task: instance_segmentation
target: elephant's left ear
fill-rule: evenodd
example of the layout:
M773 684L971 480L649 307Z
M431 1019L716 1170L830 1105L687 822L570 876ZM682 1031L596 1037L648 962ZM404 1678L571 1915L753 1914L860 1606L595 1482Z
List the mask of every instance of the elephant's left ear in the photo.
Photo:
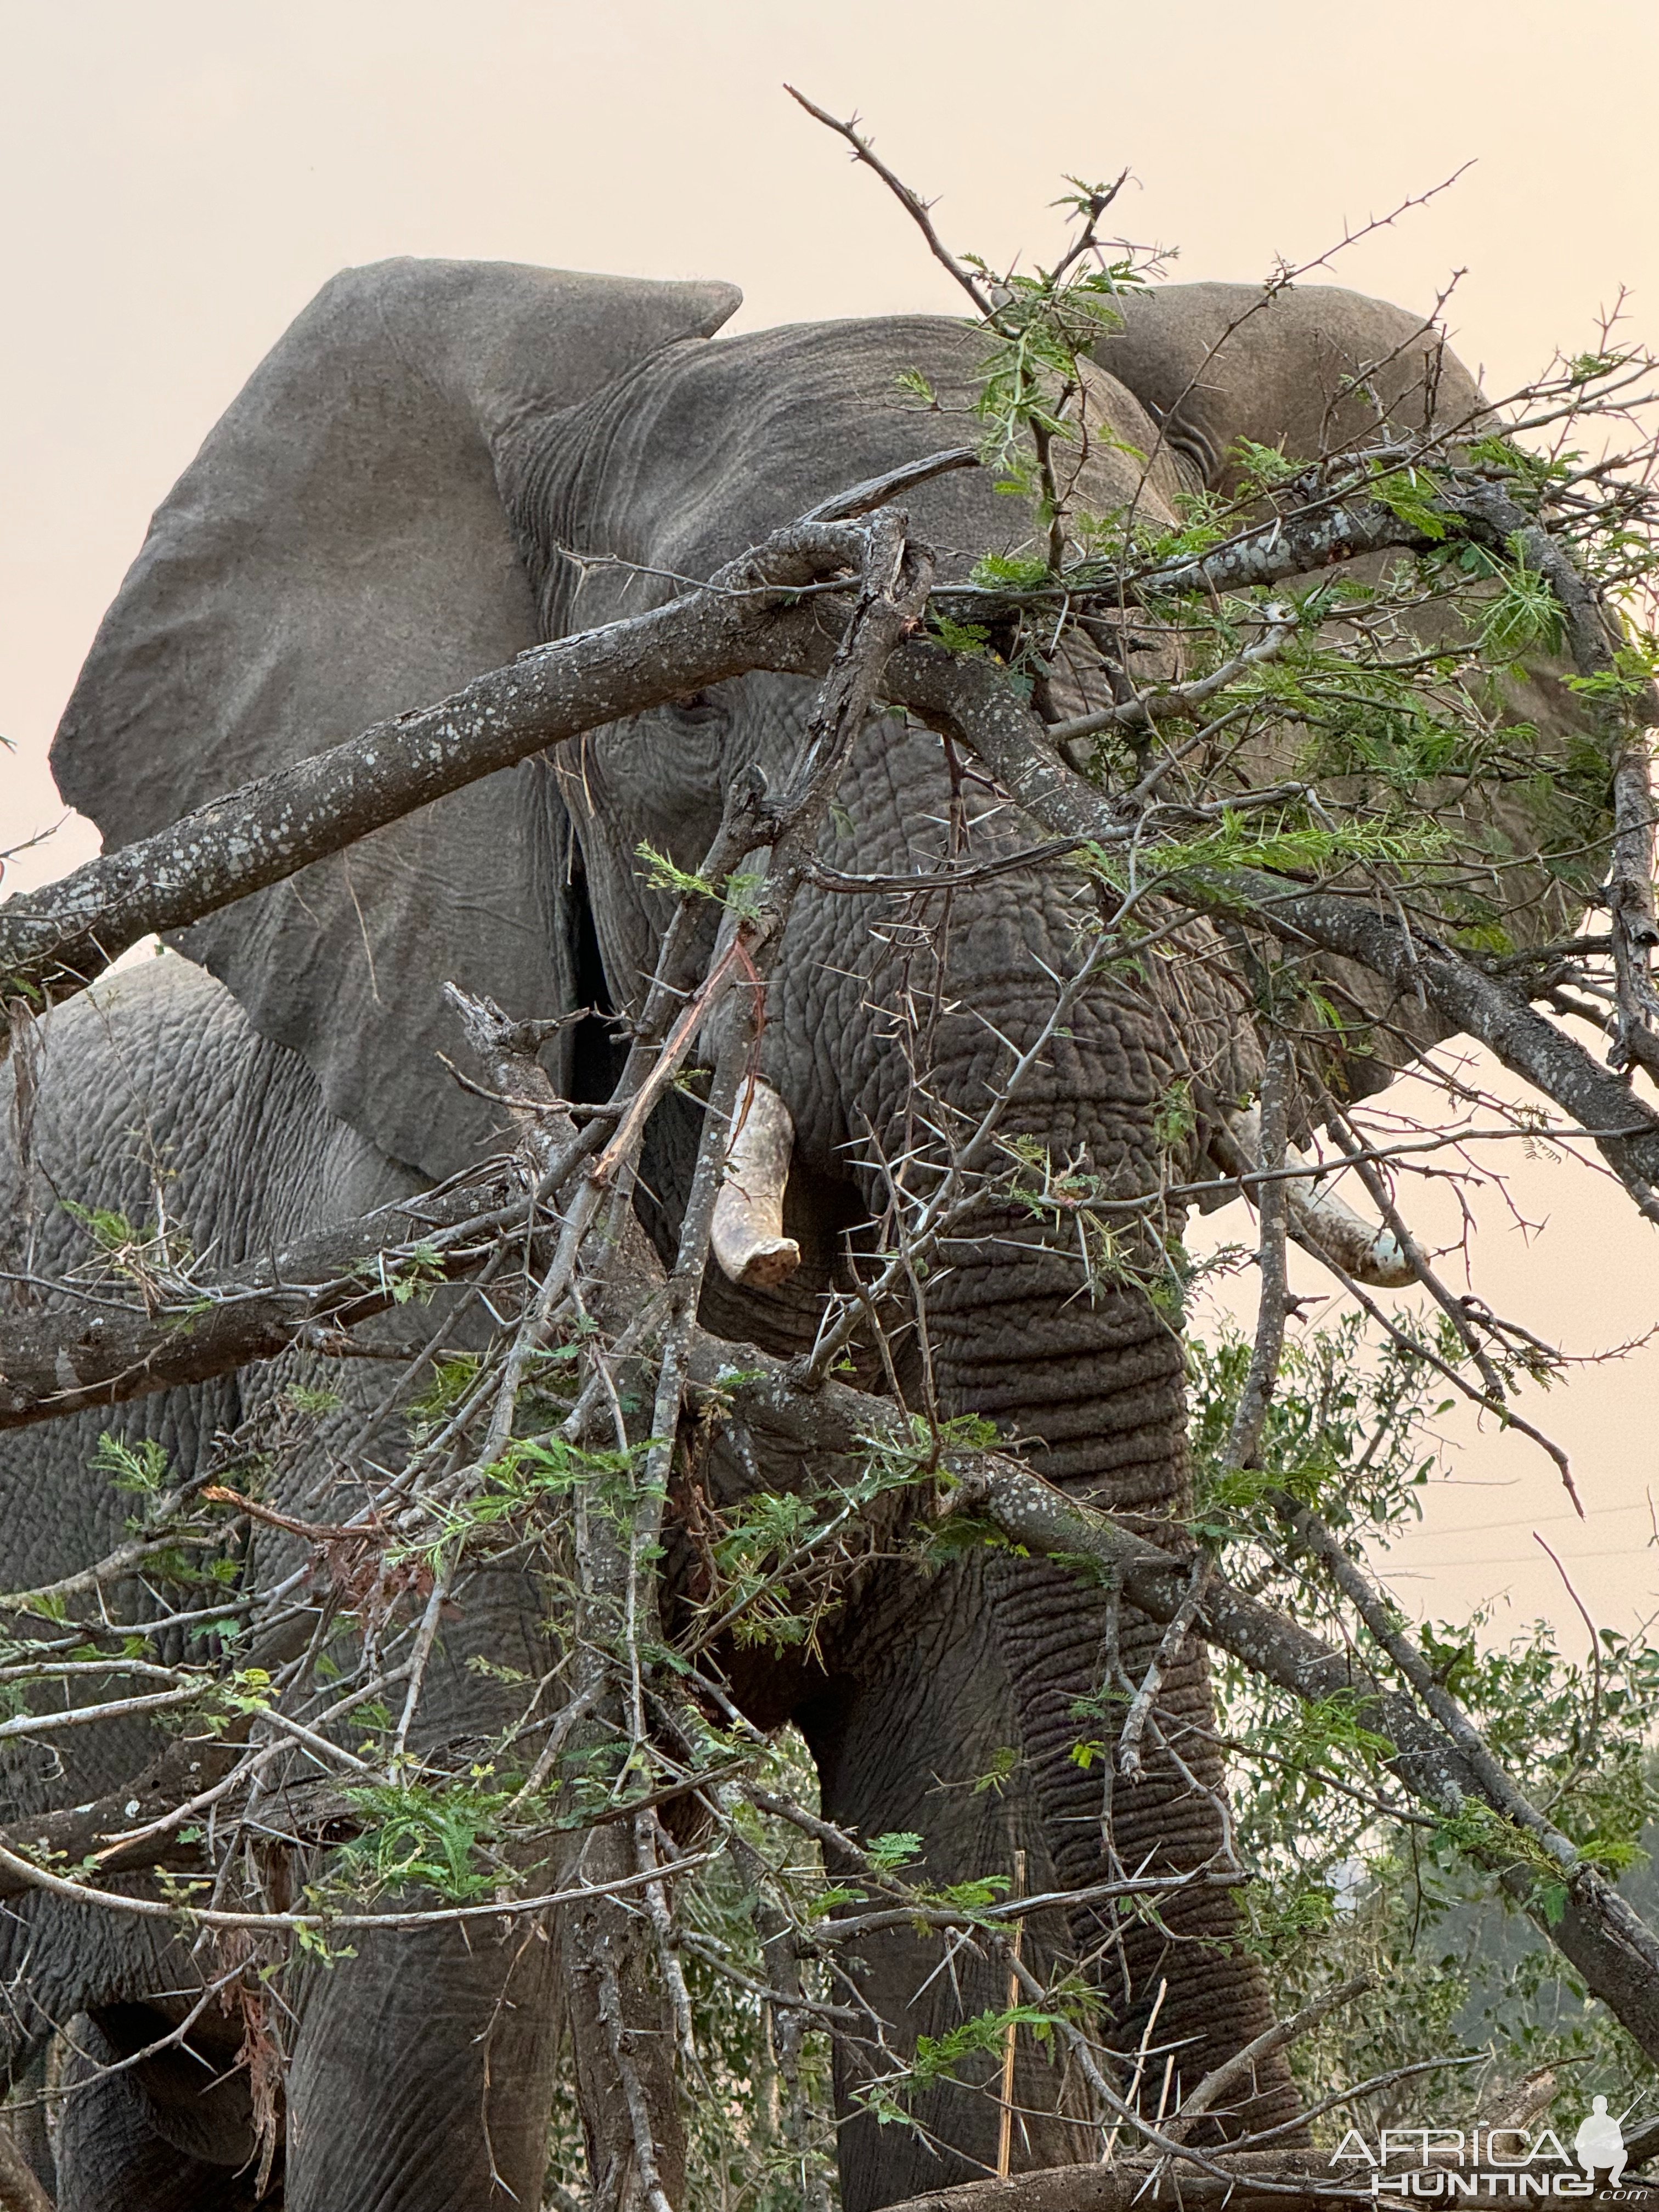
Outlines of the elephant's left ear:
M398 260L345 271L328 284L262 362L161 507L97 637L59 728L52 758L63 795L97 823L110 848L145 836L216 796L445 695L538 641L533 599L496 483L492 448L526 417L574 405L665 343L710 335L739 303L735 288L715 283L656 283L489 263ZM562 1011L572 993L558 919L557 801L543 760L477 783L179 934L178 945L226 981L259 1030L309 1060L332 1109L387 1152L435 1175L450 1171L489 1138L493 1117L449 1079L435 1054L455 1045L439 989L451 977L526 1016Z

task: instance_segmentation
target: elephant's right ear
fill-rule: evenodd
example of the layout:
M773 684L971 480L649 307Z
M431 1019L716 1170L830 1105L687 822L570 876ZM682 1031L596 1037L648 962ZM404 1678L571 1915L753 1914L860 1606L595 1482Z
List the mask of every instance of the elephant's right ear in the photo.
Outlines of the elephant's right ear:
M404 259L346 271L328 283L262 363L165 502L96 639L57 735L52 759L64 797L96 822L110 849L147 835L214 797L448 693L539 640L532 596L497 488L493 448L526 419L574 405L665 343L711 334L740 301L730 285L609 278L514 264ZM435 1054L455 1043L439 991L452 978L526 1017L561 1011L570 985L561 950L553 782L540 758L472 786L179 934L179 947L224 978L259 1030L312 1063L331 1108L386 1151L435 1175L450 1171L489 1138L494 1117L448 1078Z

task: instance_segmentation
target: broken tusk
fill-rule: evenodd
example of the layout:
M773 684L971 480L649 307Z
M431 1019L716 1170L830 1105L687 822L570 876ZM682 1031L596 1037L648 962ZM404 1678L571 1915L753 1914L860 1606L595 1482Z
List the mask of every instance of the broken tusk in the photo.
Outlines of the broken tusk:
M789 1172L794 1135L793 1120L782 1098L769 1085L757 1080L750 1087L730 1142L724 1182L714 1204L711 1239L713 1253L724 1274L733 1283L745 1287L774 1288L794 1273L801 1261L799 1243L783 1234L783 1199Z
M1415 1270L1391 1230L1364 1220L1334 1192L1329 1178L1322 1176L1305 1185L1295 1180L1286 1184L1289 1224L1292 1237L1327 1256L1356 1280L1375 1287L1400 1287L1416 1280ZM1225 1148L1234 1158L1221 1157L1221 1164L1231 1173L1254 1171L1260 1164L1260 1121L1258 1108L1251 1107L1226 1124ZM1286 1146L1286 1165L1315 1166L1297 1147Z
M1290 1211L1297 1225L1334 1261L1357 1280L1373 1286L1399 1287L1416 1280L1416 1272L1390 1229L1366 1222L1322 1181L1306 1191L1296 1183L1290 1184ZM1290 1147L1286 1162L1298 1162L1304 1157Z

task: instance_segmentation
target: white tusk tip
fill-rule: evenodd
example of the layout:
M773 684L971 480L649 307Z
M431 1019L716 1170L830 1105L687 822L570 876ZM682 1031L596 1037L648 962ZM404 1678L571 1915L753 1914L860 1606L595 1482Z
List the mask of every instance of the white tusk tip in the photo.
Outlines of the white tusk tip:
M744 1254L737 1268L726 1270L733 1281L746 1288L774 1288L788 1279L799 1268L801 1255L799 1244L794 1239L781 1237L759 1241Z
M1376 1237L1371 1246L1370 1268L1364 1279L1375 1287L1402 1287L1416 1281L1416 1272L1391 1231L1382 1231Z

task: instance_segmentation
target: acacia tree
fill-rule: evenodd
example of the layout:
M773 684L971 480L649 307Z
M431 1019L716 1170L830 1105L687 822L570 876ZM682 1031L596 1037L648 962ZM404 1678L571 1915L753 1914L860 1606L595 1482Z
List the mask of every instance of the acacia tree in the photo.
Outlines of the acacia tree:
M1584 1143L1645 1216L1659 1218L1659 1121L1633 1071L1658 1072L1650 737L1654 366L1610 324L1589 350L1472 421L1412 432L1380 423L1311 459L1252 447L1236 490L1188 496L1176 530L1078 510L1069 486L1091 434L1085 356L1155 263L1107 238L1116 186L1077 187L1049 269L996 272L941 244L927 210L849 125L833 124L892 187L967 295L986 337L980 392L957 449L840 498L776 532L704 585L634 619L558 642L0 908L24 1144L35 1024L148 933L181 927L501 768L750 670L817 678L818 705L793 781L776 795L741 793L695 876L641 855L676 900L647 997L608 1103L574 1111L544 1073L547 1023L512 1022L489 1001L451 993L471 1051L460 1079L501 1101L517 1133L473 1174L237 1271L140 1222L90 1212L76 1281L27 1282L0 1323L0 1426L27 1426L301 1351L317 1375L288 1396L284 1433L225 1438L212 1474L181 1480L164 1454L106 1438L107 1469L135 1500L131 1538L83 1573L6 1597L5 1735L168 1711L184 1729L146 1773L107 1800L0 1836L0 1897L55 1891L215 1934L273 2115L280 2059L268 1996L294 1948L349 1944L353 1929L471 1917L553 1922L570 1971L574 2085L555 2203L578 2202L575 2136L586 2136L594 2207L829 2203L824 2039L860 2045L863 2095L896 2126L919 2085L1039 2035L1065 2051L1087 2093L1103 2162L1028 2179L995 2201L1055 2212L1127 2205L1176 2168L1183 2200L1307 2194L1325 2159L1281 2141L1194 2142L1194 2122L1226 2105L1269 2049L1290 2044L1315 2109L1410 2108L1455 2026L1419 1996L1390 2009L1377 1978L1416 1972L1418 1925L1461 1885L1503 1898L1615 2024L1632 2080L1659 2060L1659 1939L1615 1887L1651 1808L1644 1750L1659 1686L1648 1648L1594 1632L1588 1668L1545 1644L1484 1653L1472 1633L1415 1630L1373 1577L1366 1547L1413 1510L1438 1394L1461 1394L1566 1462L1516 1407L1517 1386L1560 1361L1521 1324L1457 1296L1410 1231L1407 1179L1512 1137ZM1100 1577L1169 1631L1139 1680L1109 1674L1077 1726L1079 1759L1133 1779L1159 1721L1163 1670L1195 1631L1224 1662L1223 1728L1240 1784L1224 1879L1254 1898L1255 1934L1287 1998L1285 2024L1173 2102L1169 2052L1111 2050L1096 2000L1074 1978L1043 1979L1020 1930L1053 1899L1022 1895L1018 1875L935 1891L913 1869L920 1838L830 1830L788 1741L745 1722L721 1680L723 1638L786 1645L810 1636L875 1553L1022 1546ZM1043 834L1022 866L1082 872L1097 932L973 1127L929 1094L920 1037L905 1040L929 1137L915 1162L889 1162L886 1208L810 1353L793 1364L712 1336L698 1300L726 1206L729 1157L755 1114L754 1045L793 900L808 881L892 900L921 942L980 862L947 841L928 872L890 879L836 876L819 837L854 738L871 712L901 709L938 732ZM915 1297L988 1209L1018 1204L1080 1256L1087 1281L1134 1279L1174 1322L1193 1288L1175 1232L1184 1206L1245 1194L1255 1201L1261 1290L1254 1339L1194 1350L1201 1478L1193 1520L1156 1542L1042 1480L985 1428L844 1379L849 1346L926 1327ZM1254 977L1268 1068L1255 1122L1239 1124L1225 1173L1127 1194L1008 1133L1023 1091L1092 980L1126 961L1182 957L1183 929L1215 922ZM365 1327L392 1306L488 1279L497 1325L483 1351L450 1356L441 1326L415 1370L399 1370L409 1447L338 1524L276 1515L257 1494ZM410 1750L448 1595L481 1560L522 1555L544 1574L564 1662L480 1759ZM1473 1123L1401 1133L1344 1095L1339 1055L1378 1024L1377 1005L1411 997L1425 1018L1406 1046L1472 1035L1537 1100L1523 1112L1489 1101ZM1006 1970L1007 2003L957 2036L912 2047L841 1966L861 1936L895 1923ZM991 467L1036 517L1021 556L939 585L906 494L951 467ZM1509 939L1478 866L1425 808L1426 793L1528 800L1541 904L1573 918L1537 945ZM665 1267L633 1211L639 1146L671 1085L691 1083L705 1107L678 1250ZM249 1522L274 1521L311 1547L316 1587L227 1593L215 1582ZM1565 655L1583 736L1551 754L1502 703L1528 656ZM1169 674L1073 698L1103 619L1133 618L1169 647ZM1286 1344L1285 1241L1312 1252L1353 1305L1337 1335ZM1514 2038L1486 2111L1538 2112L1565 2044ZM1421 1313L1401 1320L1366 1296L1366 1255L1389 1241ZM292 1863L275 1885L246 1811L283 1790ZM753 1470L747 1496L716 1511L696 1471L712 1448ZM1127 1870L1103 1907L1156 1911L1172 1878ZM1300 729L1291 777L1263 773L1264 732ZM0 2200L29 2203L32 2179L0 2142ZM118 1596L136 1577L161 1618L134 1633ZM355 1620L356 1662L343 1671L321 1631ZM1333 1202L1340 1176L1377 1218Z

